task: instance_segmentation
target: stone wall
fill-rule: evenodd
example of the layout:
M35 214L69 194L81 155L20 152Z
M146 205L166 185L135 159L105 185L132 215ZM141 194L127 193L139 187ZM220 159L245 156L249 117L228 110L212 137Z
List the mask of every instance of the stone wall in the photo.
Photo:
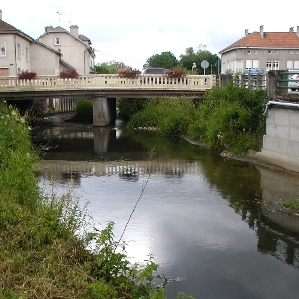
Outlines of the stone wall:
M266 134L263 138L263 146L262 151L256 154L256 158L268 161L293 171L299 171L299 104L291 103L270 102L267 105L265 113L266 119Z

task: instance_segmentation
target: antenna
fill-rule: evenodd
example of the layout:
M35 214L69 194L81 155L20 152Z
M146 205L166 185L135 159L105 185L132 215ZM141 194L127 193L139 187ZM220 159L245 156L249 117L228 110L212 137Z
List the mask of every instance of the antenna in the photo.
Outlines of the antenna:
M58 8L57 14L59 15L59 27L60 25L60 18L61 20L60 16L63 15L70 16L69 24L71 24L71 15L68 15L61 12L61 7L59 6L50 6L48 7L53 7Z

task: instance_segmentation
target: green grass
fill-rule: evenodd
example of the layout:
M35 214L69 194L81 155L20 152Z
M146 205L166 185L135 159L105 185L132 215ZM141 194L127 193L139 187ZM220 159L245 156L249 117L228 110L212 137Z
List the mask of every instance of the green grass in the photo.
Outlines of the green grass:
M287 199L282 201L282 203L281 203L284 208L287 208L292 210L296 213L299 213L299 198L294 198L292 199Z

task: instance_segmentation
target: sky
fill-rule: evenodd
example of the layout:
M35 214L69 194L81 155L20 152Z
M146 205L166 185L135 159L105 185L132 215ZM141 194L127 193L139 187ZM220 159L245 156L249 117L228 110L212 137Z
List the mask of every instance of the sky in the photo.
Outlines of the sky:
M217 55L223 49L244 36L246 28L250 32L259 31L260 26L264 25L264 32L287 32L292 26L296 32L299 22L298 14L293 12L299 10L299 4L275 6L274 2L255 0L248 2L242 2L234 0L216 0L210 1L191 0L187 1L153 0L104 0L82 2L73 0L54 0L48 1L32 0L17 0L13 1L1 1L0 8L2 12L2 20L19 29L33 38L37 38L43 34L46 26L60 26L69 31L70 25L79 25L79 34L83 34L91 40L92 46L96 51L95 63L115 61L122 62L131 67L141 70L149 57L168 51L172 52L178 60L188 47L192 47L196 51L200 49L205 49Z

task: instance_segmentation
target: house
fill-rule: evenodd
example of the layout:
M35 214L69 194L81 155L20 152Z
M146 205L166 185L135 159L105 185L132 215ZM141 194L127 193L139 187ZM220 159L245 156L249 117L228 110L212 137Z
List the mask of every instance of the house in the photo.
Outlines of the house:
M23 70L27 70L31 71L30 54L30 46L34 39L20 30L7 23L2 20L2 12L0 9L0 76L16 76L19 72Z
M45 33L39 37L39 42L48 46L49 47L54 49L62 54L63 60L73 67L80 75L89 74L90 72L90 68L94 66L94 60L95 56L94 51L91 46L91 41L86 36L79 34L79 27L76 25L70 25L70 32L59 26L53 29L53 26L49 26L45 27Z
M259 31L249 33L247 28L245 31L245 36L219 52L221 56L221 73L242 73L246 72L250 73L265 73L270 70L299 70L299 26L297 26L297 30L295 33L293 27L287 32L264 32L264 27L262 24Z

